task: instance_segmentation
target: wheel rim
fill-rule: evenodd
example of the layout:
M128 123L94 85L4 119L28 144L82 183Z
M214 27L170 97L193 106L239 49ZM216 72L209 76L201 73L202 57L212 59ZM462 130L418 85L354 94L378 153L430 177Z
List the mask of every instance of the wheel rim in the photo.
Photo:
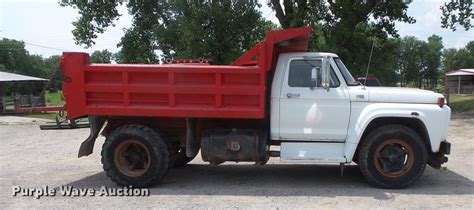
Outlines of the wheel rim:
M115 148L114 153L114 162L118 170L123 174L130 177L137 177L142 175L146 173L150 166L150 155L149 151L145 145L137 140L133 139L128 139L123 141Z
M377 171L384 176L395 178L400 177L404 175L412 168L414 161L414 152L412 147L406 142L402 140L398 139L390 139L385 141L378 146L375 151L374 160L375 166Z

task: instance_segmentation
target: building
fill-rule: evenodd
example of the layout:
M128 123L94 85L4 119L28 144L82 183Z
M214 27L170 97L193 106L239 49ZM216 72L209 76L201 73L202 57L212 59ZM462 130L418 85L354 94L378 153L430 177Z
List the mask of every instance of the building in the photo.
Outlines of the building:
M0 72L0 113L2 113L6 112L6 108L7 104L5 94L6 96L6 86L7 84L14 85L28 85L32 83L33 82L47 82L48 80L46 79L34 77L23 75L5 72ZM38 101L34 99L33 100L33 96L28 96L31 105L31 101L37 101L38 104Z
M461 69L457 70L451 71L445 74L445 84L446 90L445 90L447 94L474 94L474 69Z

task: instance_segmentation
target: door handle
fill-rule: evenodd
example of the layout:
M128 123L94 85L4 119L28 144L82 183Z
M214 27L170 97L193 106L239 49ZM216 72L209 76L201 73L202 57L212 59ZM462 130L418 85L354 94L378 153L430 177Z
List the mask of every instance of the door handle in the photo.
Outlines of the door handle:
M300 94L296 93L287 93L287 98L296 98L300 96Z

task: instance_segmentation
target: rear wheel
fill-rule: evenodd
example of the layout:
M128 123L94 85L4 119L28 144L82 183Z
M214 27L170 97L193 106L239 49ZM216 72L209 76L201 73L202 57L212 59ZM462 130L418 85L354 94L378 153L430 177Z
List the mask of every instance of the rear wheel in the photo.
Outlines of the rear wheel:
M376 129L371 133L361 143L361 147L358 156L358 163L362 173L369 182L377 187L386 188L403 188L409 186L419 178L423 174L427 161L427 151L420 136L414 130L402 125L387 125Z
M105 171L112 181L119 185L124 186L143 187L160 182L167 172L169 161L169 154L165 142L158 133L147 127L139 125L127 125L115 129L107 138L102 149L102 163Z

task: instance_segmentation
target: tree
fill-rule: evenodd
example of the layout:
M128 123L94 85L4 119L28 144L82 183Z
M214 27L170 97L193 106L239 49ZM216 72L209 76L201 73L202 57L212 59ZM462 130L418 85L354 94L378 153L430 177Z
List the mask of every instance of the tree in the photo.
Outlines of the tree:
M462 64L456 59L457 57L456 55L458 50L455 48L449 48L443 50L443 66L444 72L448 72L457 69L459 69Z
M346 0L330 0L326 1L316 0L270 0L269 5L276 11L276 16L283 28L298 27L306 25L313 25L318 22L325 22L322 24L329 26L335 26L340 24L351 27L346 29L349 31L355 28L358 23L367 23L371 17L372 17L380 28L385 30L392 34L396 32L394 28L394 21L399 21L413 23L414 19L406 14L407 7L406 1L395 1L373 0L360 1Z
M378 76L384 85L394 85L398 79L395 71L398 47L398 42L388 36L399 37L395 28L395 21L414 23L414 19L406 14L408 6L404 1L383 1L379 0L359 1L348 0L328 1L313 0L309 1L271 0L269 4L275 11L278 19L283 28L309 25L313 28L312 40L310 46L310 51L325 51L334 52L340 56L354 75L361 76L365 76L365 71L368 64L368 59L373 44L374 50L369 74Z
M6 72L16 73L20 74L24 74L34 76L30 71L29 64L29 54L25 47L25 43L20 41L9 39L5 39L0 40L0 63L3 67ZM34 75L38 76L37 74Z
M473 68L474 66L474 41L470 41L465 47L458 50L454 48L446 49L443 52L443 68L445 72L446 72L462 68Z
M417 86L421 87L421 85L418 85L418 81L420 80L421 76L420 72L423 71L423 65L421 52L424 47L424 43L415 37L411 36L407 36L402 39L400 45L400 52L398 61L398 66L400 77L400 85L405 86L411 83L413 83Z
M436 35L433 35L429 37L427 42L423 41L411 36L407 36L400 40L400 46L398 63L397 68L400 75L400 82L403 87L407 85L420 88L431 89L435 89L439 79L441 63L442 49L443 49L442 38Z
M323 19L326 14L327 16L328 8L323 5L322 1L310 0L311 1L303 0L283 0L283 2L280 0L271 0L268 4L275 12L280 24L284 28L289 28L305 26Z
M51 80L51 89L56 90L60 88L59 69L59 56L54 56L45 59L39 55L30 55L28 51L25 48L24 42L16 40L6 39L2 39L0 42L0 71L8 72L25 75L44 78ZM8 92L24 93L28 93L38 94L44 87L44 83L33 83L30 85L22 85L14 89L10 88Z
M474 4L472 0L451 0L451 1L443 4L440 8L442 12L441 23L443 28L447 28L455 31L457 24L463 27L466 31L474 27L474 26L471 22L474 18Z
M428 36L427 51L425 52L426 62L426 71L424 72L424 76L423 76L425 80L426 86L429 89L435 89L437 84L440 73L441 61L441 60L443 45L441 36L433 35L429 37Z
M54 55L44 59L44 62L47 69L48 69L46 78L50 78L50 84L48 90L53 91L61 90L61 78L60 71L59 67L60 57L59 55Z
M142 1L129 1L127 5L129 12L133 17L133 23L131 27L125 30L125 34L118 45L123 49L116 55L117 62L138 63L155 63L159 61L155 51L160 50L165 56L174 59L203 57L210 59L216 64L228 63L250 48L259 40L263 38L265 32L272 25L263 19L258 9L260 5L255 1L230 1L226 0L206 1L164 1L144 0ZM114 1L104 4L98 0L87 3L77 1L63 4L65 6L71 6L78 9L81 17L73 24L75 28L73 32L76 43L91 46L98 33L101 33L119 17L116 7L123 1Z
M113 57L113 53L110 52L106 49L101 51L97 50L95 51L91 54L90 59L91 63L111 63Z
M389 38L391 39L381 40L375 39L375 43L373 40L368 40L363 43L361 48L353 51L358 55L351 56L358 62L353 63L353 66L360 66L356 69L351 69L352 73L356 76L365 76L366 70L368 63L368 58L370 55L370 48L371 44L374 44L374 48L369 70L368 75L371 76L376 76L379 80L384 86L395 86L399 80L398 75L395 71L398 57L399 44L399 40L394 38Z
M74 27L72 33L74 37L76 44L83 44L90 48L94 43L95 45L94 39L97 38L97 34L105 32L105 29L110 26L114 26L114 21L118 19L120 15L116 7L117 5L122 5L124 1L97 1L79 0L75 1L61 1L60 4L62 6L70 6L79 10L80 18L72 23Z
M159 59L154 50L158 48L150 35L145 35L149 33L141 30L137 27L133 27L125 30L125 33L118 45L121 49L115 56L115 60L119 63L157 63Z

